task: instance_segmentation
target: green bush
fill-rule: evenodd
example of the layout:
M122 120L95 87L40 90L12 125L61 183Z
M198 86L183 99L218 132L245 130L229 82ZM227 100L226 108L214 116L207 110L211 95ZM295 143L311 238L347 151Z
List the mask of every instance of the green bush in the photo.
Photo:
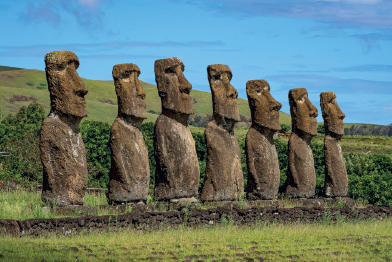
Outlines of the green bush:
M85 120L80 125L80 131L86 150L88 171L89 175L88 180L88 186L90 187L107 188L109 181L109 174L111 163L111 154L109 145L110 133L110 126L109 124L97 121L93 121Z
M324 151L324 146L323 142L319 141L321 142L315 142L311 143L311 147L313 152L314 162L316 174L316 196L324 196L324 188L325 172Z
M322 124L318 124L317 127L317 133L321 134L325 134L325 127L323 122Z
M27 84L25 85L34 86L34 83L30 81L25 83Z
M361 200L370 204L378 206L383 206L392 207L392 160L389 156L381 154L351 153L344 155L346 162L346 166L348 174L349 184L349 189L348 196L355 199Z
M46 89L48 87L47 83L39 83L39 85L35 88L42 90L42 89Z
M154 123L150 122L147 122L142 124L142 131L143 137L148 151L150 170L150 189L153 190L155 182L156 160L155 162L154 151L153 143L154 131Z
M282 139L274 139L275 146L277 150L279 166L280 170L281 177L280 181L279 192L281 193L285 192L285 185L287 177L288 157L287 152L288 154L288 147L287 143L283 143Z
M286 124L281 124L281 130L278 132L281 133L287 134L291 129L291 126Z
M40 153L38 141L39 133L42 122L45 117L44 109L36 103L29 105L27 108L23 106L16 115L9 115L1 120L0 127L0 151L9 152L11 156L1 158L0 175L0 180L14 179L15 181L22 182L23 186L27 186L32 183L42 183L42 165L40 159Z

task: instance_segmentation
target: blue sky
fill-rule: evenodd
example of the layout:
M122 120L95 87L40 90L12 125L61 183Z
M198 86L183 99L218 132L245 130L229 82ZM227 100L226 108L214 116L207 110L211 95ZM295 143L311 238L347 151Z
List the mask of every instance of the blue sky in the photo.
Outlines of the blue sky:
M388 0L202 0L123 1L119 0L51 0L19 1L0 0L0 65L44 70L44 57L46 53L59 50L71 50L78 56L81 64L78 70L80 77L98 80L111 80L112 65L123 63L136 63L141 70L140 80L155 84L154 71L154 60L163 58L180 57L185 65L185 75L195 90L209 91L206 69L209 64L228 64L233 73L232 85L239 91L239 97L246 99L245 87L248 80L265 79L270 83L272 96L283 104L282 111L289 113L288 92L291 88L305 87L313 104L319 108L318 121L322 121L319 100L320 92L335 91L340 108L346 115L345 122L384 124L392 124L392 1Z

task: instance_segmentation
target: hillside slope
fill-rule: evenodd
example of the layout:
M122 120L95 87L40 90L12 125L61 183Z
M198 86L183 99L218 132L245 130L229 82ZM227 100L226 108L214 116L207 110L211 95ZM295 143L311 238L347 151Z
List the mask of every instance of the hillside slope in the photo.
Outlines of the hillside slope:
M30 69L23 69L0 66L0 98L2 102L0 106L3 115L14 114L18 111L21 106L26 106L32 102L37 102L44 107L45 111L49 114L50 106L49 94L47 87L45 72L40 70ZM115 91L113 81L107 81L91 80L82 78L89 91L86 96L87 104L88 117L84 119L101 121L109 123L113 122L117 114L117 100ZM146 93L146 100L148 115L147 121L154 122L158 116L161 110L161 105L156 86L142 81L140 81ZM195 114L205 117L208 114L212 114L212 106L211 93L196 90L192 90L191 93ZM247 100L238 98L240 115L249 120L251 118ZM290 124L291 120L289 115L280 111L280 120L281 124ZM244 123L239 126L246 127Z

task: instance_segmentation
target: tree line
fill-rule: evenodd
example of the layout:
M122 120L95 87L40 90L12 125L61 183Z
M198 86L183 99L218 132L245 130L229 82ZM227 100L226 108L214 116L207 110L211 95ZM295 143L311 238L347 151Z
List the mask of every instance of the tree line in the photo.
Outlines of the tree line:
M2 117L0 123L0 151L11 152L11 157L0 157L0 182L11 179L21 182L25 187L42 182L42 165L40 160L39 139L39 133L42 122L46 116L42 107L35 103L21 108L17 114ZM392 160L388 155L372 153L344 153L345 160L349 178L349 189L348 196L375 205L392 207ZM109 143L111 125L103 122L85 120L80 125L80 129L87 153L88 171L89 175L88 182L89 187L107 188L109 181L109 174L111 162ZM312 142L312 147L317 179L316 196L323 197L323 192L325 171L324 166L324 151L322 142ZM155 162L153 145L154 123L148 122L142 124L142 132L148 150L150 169L150 191L153 191L155 180ZM284 194L288 162L287 153L287 143L278 138L274 140L278 154L281 180L279 191ZM203 184L206 165L206 146L204 134L200 133L192 133L195 143L201 175L199 190ZM245 143L244 138L238 139L241 150L241 158L245 184L247 180L247 170L245 156Z

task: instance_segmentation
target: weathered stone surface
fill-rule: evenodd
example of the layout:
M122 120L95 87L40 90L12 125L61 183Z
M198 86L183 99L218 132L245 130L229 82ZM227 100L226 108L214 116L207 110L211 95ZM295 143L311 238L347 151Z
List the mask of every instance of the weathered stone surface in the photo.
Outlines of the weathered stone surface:
M212 94L213 108L213 119L206 127L205 132L207 151L205 178L201 196L201 201L224 200L234 200L242 197L244 184L241 162L241 151L233 130L235 125L239 120L238 102L237 99L238 95L237 91L230 83L232 76L230 68L226 65L210 65L207 68L209 82Z
M325 157L325 183L324 192L327 197L345 197L348 192L348 180L347 171L341 147L341 138L344 134L343 120L345 116L340 109L336 101L336 95L332 92L324 92L320 94L320 102L325 129L324 151Z
M113 76L118 102L118 115L112 126L110 138L111 158L111 169L109 175L110 181L109 186L108 197L110 202L117 203L147 201L150 177L150 173L148 153L141 130L142 121L147 117L145 98L145 93L138 79L140 71L136 64L120 64L113 67Z
M298 222L309 223L325 222L326 214L328 214L329 222L335 223L343 218L348 221L353 220L384 220L392 217L392 208L381 207L351 208L337 208L303 207L286 208L266 207L238 208L231 204L226 207L222 207L207 209L181 207L181 211L157 212L142 212L128 213L123 215L97 216L99 217L91 216L71 218L70 217L53 219L32 219L20 221L11 220L5 221L0 219L0 232L4 232L9 224L12 223L11 227L16 236L41 236L50 233L65 234L78 233L88 230L106 231L109 230L151 229L160 229L167 226L171 228L175 228L186 223L187 226L208 227L211 225L218 225L226 221L230 220L239 225L243 224L266 223L282 223L286 224L291 223L295 226Z
M84 84L76 71L79 66L79 61L77 57L73 52L67 51L57 51L46 54L45 59L46 68L45 68L48 87L50 94L51 106L51 110L54 111L82 118L87 116L86 101L84 97L88 92L87 88Z
M178 113L182 115L190 115L194 113L192 105L192 98L190 95L191 89L192 91L192 86L185 77L183 73L185 68L183 62L178 58L174 57L164 59L156 60L154 66L155 78L157 85L158 90L162 105L162 113L170 111L171 112Z
M188 126L187 122L189 115L194 113L192 105L192 99L189 94L192 87L183 74L184 69L184 65L179 58L168 58L155 61L155 74L158 91L162 102L162 113L158 118L155 124L154 133L154 150L156 162L155 193L155 199L160 200L168 200L172 199L197 197L198 193L198 186L200 175L198 160L195 147L195 143Z
M20 228L18 223L16 220L6 219L0 219L0 236L11 235L16 236L14 237L19 237L20 233Z
M246 189L247 197L252 200L261 199L272 199L277 197L280 181L280 172L277 152L273 140L273 136L275 132L281 129L279 121L279 111L282 105L273 98L270 93L270 87L266 80L253 80L247 82L246 87L249 105L251 111L252 121L252 125L247 134L245 142L246 144L246 158L248 170L248 177Z
M319 207L324 208L325 206L325 202L323 200L319 199L300 199L300 203L301 201L302 206L309 207Z
M240 121L239 111L237 98L238 94L237 90L232 86L230 82L232 78L232 73L230 69L227 65L217 64L207 66L208 79L212 94L213 112L214 120L222 122L223 125L228 120L233 126L236 122Z
M67 51L58 51L56 52L48 53L45 57L47 82L50 93L51 103L51 112L42 124L40 135L40 139L41 161L43 165L43 179L42 200L54 203L59 206L72 205L82 205L84 201L84 196L87 186L88 178L86 158L86 152L79 129L79 124L82 118L87 116L85 96L88 92L87 88L79 77L76 71L79 65L78 59L74 53Z
M310 198L314 196L316 184L316 175L314 165L313 153L310 144L311 140L317 133L317 122L316 118L318 114L317 108L313 106L308 98L308 94L305 88L297 88L289 91L289 100L292 123L292 132L288 145L288 167L286 187L286 194L293 197L302 198L300 197Z
M328 205L337 207L342 208L351 208L355 207L355 202L352 198L342 197L336 197L334 198L324 198L323 201Z

